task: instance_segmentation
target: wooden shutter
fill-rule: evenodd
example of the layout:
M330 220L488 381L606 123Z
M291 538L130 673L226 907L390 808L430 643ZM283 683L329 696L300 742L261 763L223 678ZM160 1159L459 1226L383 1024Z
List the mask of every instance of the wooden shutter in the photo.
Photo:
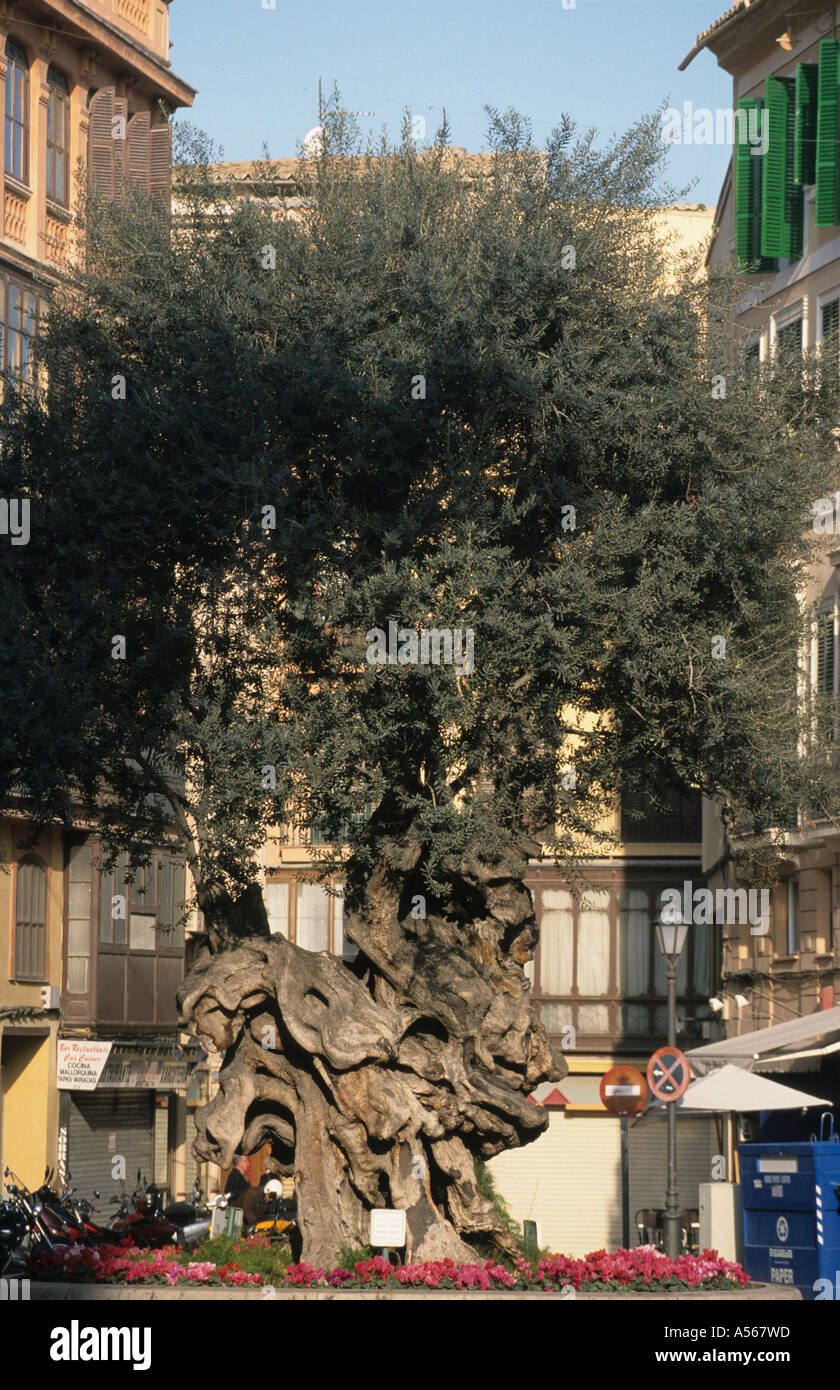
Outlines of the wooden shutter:
M761 255L767 257L799 257L802 249L803 196L802 187L794 182L795 78L768 76L765 81L765 120L767 124L766 148L763 159L761 203Z
M813 63L798 63L796 72L795 91L794 182L803 185L812 185L815 181L818 89L818 65Z
M838 155L840 131L838 120L838 77L840 73L840 43L836 40L823 40L819 47L816 157L815 162L816 199L815 210L815 226L835 226L840 220L840 182L838 178Z
M88 148L88 167L89 177L102 196L118 201L122 200L122 185L127 163L127 138L114 138L121 129L127 131L127 101L123 98L117 98L113 86L97 91L90 104L90 114ZM122 125L115 124L118 119L122 121Z
M127 137L128 147L128 176L132 182L150 192L151 183L150 164L151 142L150 138L151 118L149 111L143 111L135 114L128 123Z
M46 956L46 888L47 872L43 861L37 856L32 855L20 860L16 870L15 901L15 978L22 980L42 980L45 974Z
M764 102L759 98L741 98L738 103L738 115L736 121L735 170L735 258L747 272L775 270L775 260L761 260L760 246L762 169L763 159L760 147L749 140L751 112L757 113L751 118L757 125Z
M817 629L817 689L820 694L834 694L835 641L834 636L834 613L819 614Z
M88 177L103 197L113 198L115 192L113 139L112 139L115 98L115 88L110 87L99 90L91 100L88 145Z
M169 211L171 198L171 127L167 124L152 127L150 133L150 191L166 210Z

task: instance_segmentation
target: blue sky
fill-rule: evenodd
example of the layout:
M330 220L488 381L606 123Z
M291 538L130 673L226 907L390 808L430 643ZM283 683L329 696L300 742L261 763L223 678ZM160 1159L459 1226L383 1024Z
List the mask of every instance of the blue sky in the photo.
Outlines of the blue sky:
M359 118L363 127L387 125L395 134L405 105L434 132L445 104L453 130L452 142L476 151L486 147L484 105L513 106L532 117L535 137L540 145L565 109L583 126L594 125L606 132L623 130L643 111L656 109L666 97L680 111L687 100L695 111L731 106L731 80L708 51L698 56L684 74L676 70L697 36L728 8L729 0L575 0L575 8L564 9L563 0L276 0L275 10L262 8L272 0L173 0L170 13L173 68L200 93L189 118L223 148L226 159L245 160L259 156L264 142L274 156L295 155L297 143L316 124L318 76L328 90L337 79L345 108L376 114ZM670 181L680 188L697 178L688 200L715 203L729 156L727 147L680 142L671 146Z

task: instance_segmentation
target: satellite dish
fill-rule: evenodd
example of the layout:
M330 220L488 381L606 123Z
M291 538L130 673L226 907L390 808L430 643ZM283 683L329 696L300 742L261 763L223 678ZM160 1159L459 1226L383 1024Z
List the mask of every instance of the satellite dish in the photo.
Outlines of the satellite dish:
M303 145L303 152L305 157L314 158L319 156L323 151L323 129L320 125L311 129L304 138Z

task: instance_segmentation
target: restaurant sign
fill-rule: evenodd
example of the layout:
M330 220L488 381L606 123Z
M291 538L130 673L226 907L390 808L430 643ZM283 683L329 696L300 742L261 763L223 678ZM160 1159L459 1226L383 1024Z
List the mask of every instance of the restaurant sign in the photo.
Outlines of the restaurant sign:
M58 1039L57 1073L57 1089L80 1091L91 1091L96 1089L112 1047L111 1042L101 1042L84 1039Z

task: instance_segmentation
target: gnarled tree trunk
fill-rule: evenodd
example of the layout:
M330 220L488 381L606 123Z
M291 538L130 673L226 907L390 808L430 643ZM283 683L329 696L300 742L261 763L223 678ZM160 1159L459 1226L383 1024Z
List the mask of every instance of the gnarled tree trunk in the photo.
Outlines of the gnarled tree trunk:
M567 1071L562 1055L553 1050L528 998L524 966L533 956L538 935L531 897L522 880L525 861L515 853L494 862L474 860L461 865L450 899L425 914L418 876L419 847L406 843L370 879L358 904L348 903L344 932L361 950L352 970L330 954L306 951L269 932L258 888L237 902L203 900L208 939L179 993L182 1025L225 1054L218 1093L199 1115L195 1155L229 1167L236 1150L249 1153L270 1142L272 1170L297 1176L299 1223L306 1262L327 1266L335 1262L341 1244L367 1244L370 1208L387 1205L407 1211L406 1260L474 1258L468 1239L486 1237L512 1254L516 1245L491 1203L479 1193L473 1163L535 1139L547 1125L547 1113L526 1098L539 1082L560 1079Z

